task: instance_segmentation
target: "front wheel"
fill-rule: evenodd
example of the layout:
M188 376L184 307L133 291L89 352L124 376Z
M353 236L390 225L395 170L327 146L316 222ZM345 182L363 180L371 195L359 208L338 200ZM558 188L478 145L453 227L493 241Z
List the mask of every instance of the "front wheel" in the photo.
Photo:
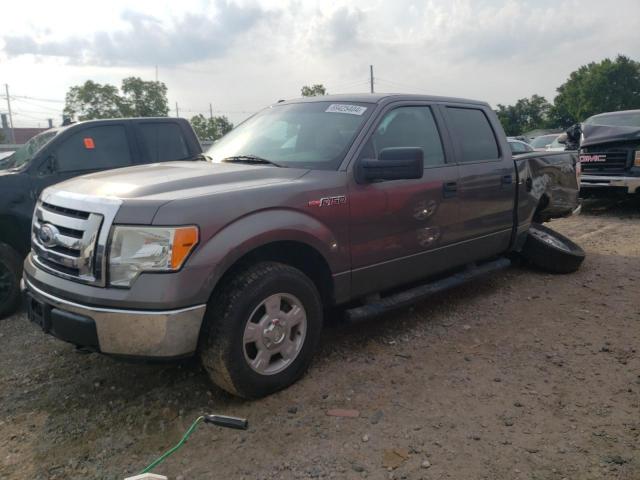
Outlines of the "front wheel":
M287 387L300 378L309 366L320 336L322 325L322 306L319 294L313 282L300 271L287 265L273 262L262 262L238 272L226 286L212 296L205 317L199 347L201 360L210 377L217 385L231 393L246 398L259 398Z
M533 223L530 227L528 236L521 253L524 258L533 265L543 270L553 273L571 273L577 271L584 260L586 255L583 249L568 238L553 230L540 224Z

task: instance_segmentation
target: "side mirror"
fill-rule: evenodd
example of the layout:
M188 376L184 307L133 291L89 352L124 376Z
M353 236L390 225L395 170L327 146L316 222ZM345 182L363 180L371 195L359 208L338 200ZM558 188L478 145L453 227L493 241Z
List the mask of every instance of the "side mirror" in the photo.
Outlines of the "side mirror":
M356 168L357 180L361 183L385 180L414 179L422 178L424 169L424 154L422 148L412 147L397 147L384 149L380 153L380 159L361 159L358 163Z
M38 169L38 173L43 176L49 175L55 173L57 170L57 163L55 155L49 154L45 159Z

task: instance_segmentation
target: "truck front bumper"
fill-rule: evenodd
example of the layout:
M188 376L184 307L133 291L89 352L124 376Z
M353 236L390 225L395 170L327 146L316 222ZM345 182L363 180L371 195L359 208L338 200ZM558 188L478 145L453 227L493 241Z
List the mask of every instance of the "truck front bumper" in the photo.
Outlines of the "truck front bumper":
M585 189L610 188L608 189L615 188L628 191L626 193L636 193L640 188L640 177L601 176L597 175L585 175L584 173L581 177L581 181L580 185L581 189Z
M29 318L40 325L44 331L68 342L107 354L128 357L168 359L188 356L196 352L199 332L207 305L198 305L186 308L162 311L102 308L84 305L66 300L48 293L30 283L26 277L23 280L27 295Z

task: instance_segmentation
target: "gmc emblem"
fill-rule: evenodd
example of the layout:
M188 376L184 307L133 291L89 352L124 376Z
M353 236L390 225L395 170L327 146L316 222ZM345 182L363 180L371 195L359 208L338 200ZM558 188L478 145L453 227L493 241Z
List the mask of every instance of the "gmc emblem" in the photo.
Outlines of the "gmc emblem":
M580 158L580 162L587 163L606 162L606 155L604 154L594 154L592 155L580 155L579 160Z

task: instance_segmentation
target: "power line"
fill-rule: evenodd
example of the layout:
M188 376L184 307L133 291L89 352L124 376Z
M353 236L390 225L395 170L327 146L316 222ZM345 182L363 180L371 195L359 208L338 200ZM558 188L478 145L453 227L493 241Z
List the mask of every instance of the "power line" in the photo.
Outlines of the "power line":
M45 117L47 118L42 117L38 117L27 114L20 112L14 112L12 113L16 116L28 118L32 120L41 121L45 121L49 120L50 117Z
M33 100L46 102L61 103L65 103L65 100L49 99L35 97L27 96L12 95L11 98Z
M349 88L362 85L368 85L370 81L366 80L356 80L358 81L354 81L337 85L334 85L328 84L326 89L335 91L336 90L340 90L345 88Z
M12 96L11 98L16 101L20 103L23 103L27 105L35 106L37 107L53 113L57 113L58 114L62 112L62 108L54 108L45 106L41 104L39 104L29 100L25 100L18 97Z
M392 85L396 85L405 88L409 88L413 90L416 90L424 92L429 92L425 89L421 88L395 81L381 78L380 77L376 77L376 78L379 82L386 83Z

